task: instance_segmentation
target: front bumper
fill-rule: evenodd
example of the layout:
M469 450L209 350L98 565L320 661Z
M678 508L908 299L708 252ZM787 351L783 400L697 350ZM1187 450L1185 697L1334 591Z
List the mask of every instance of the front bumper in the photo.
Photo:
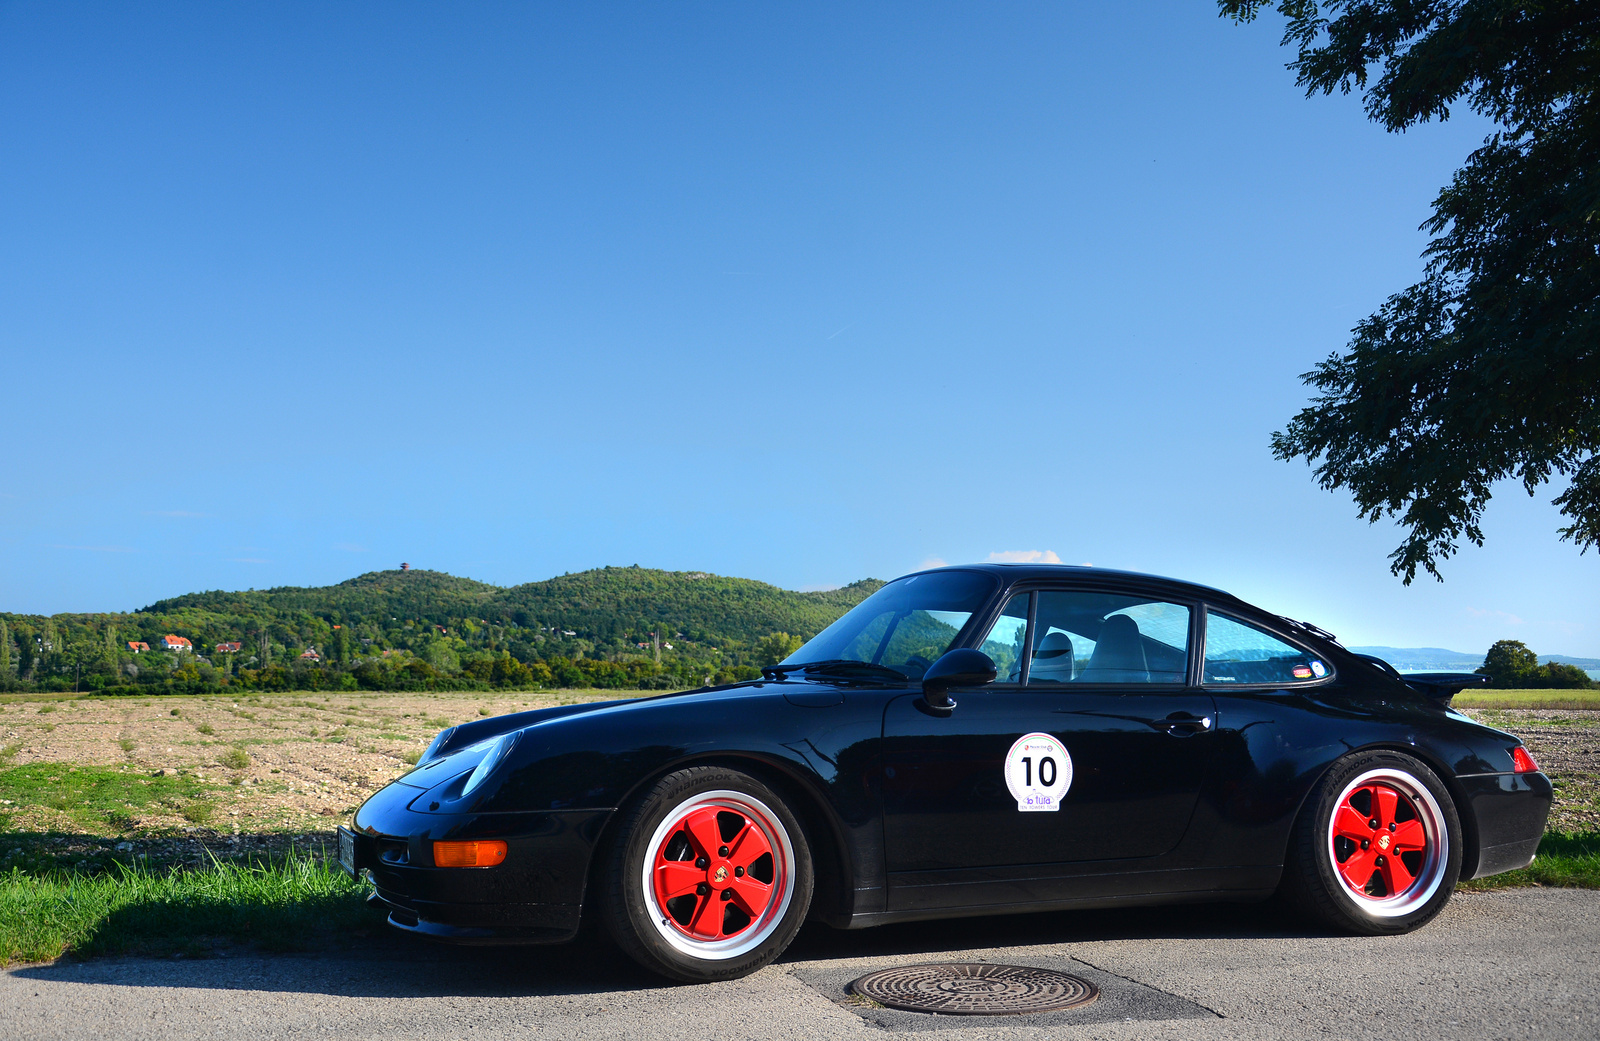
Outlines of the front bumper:
M1520 774L1487 774L1459 776L1455 779L1462 789L1463 825L1474 830L1476 842L1470 842L1461 870L1462 880L1480 878L1524 867L1531 863L1539 846L1553 801L1553 788L1549 778L1540 771Z
M392 785L360 807L354 821L353 865L357 874L365 873L376 888L370 901L388 912L391 926L442 941L470 944L556 943L571 939L578 930L585 887L594 846L610 810L596 809L557 812L450 815L416 812L407 806L417 790ZM432 845L435 840L502 839L508 844L505 863L488 868L440 868L433 865Z

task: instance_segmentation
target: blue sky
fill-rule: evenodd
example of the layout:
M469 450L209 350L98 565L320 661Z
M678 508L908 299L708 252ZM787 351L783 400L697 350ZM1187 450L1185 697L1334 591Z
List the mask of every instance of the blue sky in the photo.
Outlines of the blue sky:
M189 590L328 583L404 561L507 585L610 563L711 570L803 589L1010 553L1196 578L1361 642L1477 649L1514 637L1545 653L1600 655L1595 562L1557 540L1552 494L1504 489L1485 519L1488 542L1406 589L1385 566L1399 532L1359 521L1347 496L1316 490L1305 465L1274 462L1266 441L1307 398L1297 375L1346 343L1350 327L1418 275L1428 203L1487 128L1470 114L1394 136L1369 124L1354 97L1305 99L1292 82L1275 20L1237 28L1204 0L1141 4L137 5L0 3L0 430L9 451L0 490L0 605L16 611L123 610Z

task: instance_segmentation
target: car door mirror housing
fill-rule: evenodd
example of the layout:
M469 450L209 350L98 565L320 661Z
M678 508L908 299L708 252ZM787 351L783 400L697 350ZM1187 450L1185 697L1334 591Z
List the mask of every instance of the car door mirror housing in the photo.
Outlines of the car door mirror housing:
M990 683L996 678L997 669L992 659L979 650L960 648L948 651L929 667L922 680L924 698L931 707L943 709L954 708L954 702L949 695L950 688L980 686Z

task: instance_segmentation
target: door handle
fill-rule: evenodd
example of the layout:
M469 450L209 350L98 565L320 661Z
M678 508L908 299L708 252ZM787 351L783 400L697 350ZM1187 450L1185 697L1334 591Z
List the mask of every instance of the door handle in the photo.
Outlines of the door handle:
M1211 716L1197 716L1187 713L1175 713L1153 724L1156 728L1161 729L1174 736L1187 736L1212 730L1213 722Z

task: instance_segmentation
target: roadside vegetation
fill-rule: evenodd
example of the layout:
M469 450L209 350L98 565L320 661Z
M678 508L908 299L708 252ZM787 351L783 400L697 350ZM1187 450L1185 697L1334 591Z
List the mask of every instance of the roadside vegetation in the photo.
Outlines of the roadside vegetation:
M1527 868L1462 883L1457 887L1459 891L1479 892L1526 886L1572 887L1600 889L1600 833L1549 832L1544 836L1534 863Z
M269 950L304 949L355 936L379 924L364 904L363 887L323 860L307 853L292 853L280 859L238 864L217 860L201 870L163 871L121 864L103 873L53 872L38 876L17 868L0 875L0 964L50 961L68 953L80 957L111 954L206 955L219 944L247 943Z

